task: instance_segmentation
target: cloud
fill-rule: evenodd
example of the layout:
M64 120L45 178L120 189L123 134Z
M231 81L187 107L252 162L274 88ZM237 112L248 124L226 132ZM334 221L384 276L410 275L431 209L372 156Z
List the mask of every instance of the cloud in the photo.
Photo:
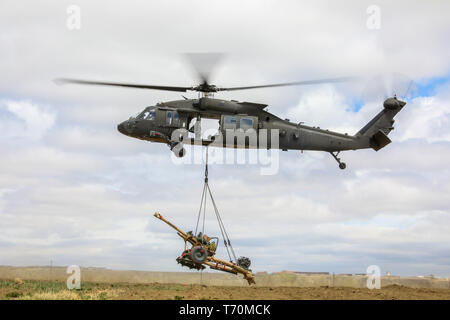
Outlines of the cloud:
M399 138L402 140L415 139L424 139L430 142L441 141L450 141L450 132L448 129L450 126L450 105L449 100L440 93L430 97L419 97L413 100L411 104L409 104L404 116L402 117L402 121L407 122L407 127L403 131ZM448 85L446 90L448 93Z
M58 150L50 147L42 146L32 146L28 148L23 148L3 153L0 159L0 165L2 168L2 175L14 175L17 177L39 178L44 177L60 177L67 173L76 173L95 170L102 166L102 162L89 155L77 154Z
M145 143L137 140L132 140L118 132L114 126L103 128L105 127L87 126L78 126L68 125L54 132L52 136L47 138L47 141L59 149L67 151L79 152L98 155L102 156L107 155L128 155L137 152L152 152L149 149L149 143Z
M9 138L25 138L29 140L40 140L54 124L56 116L53 112L49 111L45 108L26 100L14 101L16 100L0 100L0 107L4 113L5 110L14 116L12 120L9 122L9 126L0 127L6 134Z
M364 125L364 121L368 122L368 119L363 120L364 114L368 112L364 108L357 113L353 112L350 104L345 95L337 90L336 87L329 85L323 85L309 90L302 95L297 105L287 111L292 122L303 122L307 125L311 126L315 126L339 132L346 132L350 134L355 134ZM374 105L367 106L372 110Z

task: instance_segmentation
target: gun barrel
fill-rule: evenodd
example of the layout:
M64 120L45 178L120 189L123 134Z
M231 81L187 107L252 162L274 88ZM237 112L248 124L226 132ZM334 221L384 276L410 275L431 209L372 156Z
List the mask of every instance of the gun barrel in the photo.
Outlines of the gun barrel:
M187 233L180 229L176 226L164 218L163 217L160 213L156 212L155 211L154 216L167 224L177 231L177 234L184 240L189 242L193 245L200 245L200 243L195 239L197 238L193 237Z
M162 215L155 211L154 216L157 218L161 220L170 226L178 232L183 238L187 238L189 237L187 233L180 229L170 222L164 218L163 217Z

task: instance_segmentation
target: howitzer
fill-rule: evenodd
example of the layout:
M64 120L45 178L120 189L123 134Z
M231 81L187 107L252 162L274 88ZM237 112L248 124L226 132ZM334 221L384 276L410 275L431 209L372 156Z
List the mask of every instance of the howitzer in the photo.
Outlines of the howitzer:
M206 267L204 265L208 266L213 269L234 274L242 274L249 284L255 283L254 276L250 270L244 267L232 262L217 258L214 256L216 252L218 241L218 237L209 237L200 233L197 237L191 232L185 232L170 222L157 212L153 215L167 224L177 231L177 233L186 243L188 242L193 246L189 249L184 250L181 256L177 258L177 262L192 269L202 270Z
M193 247L202 247L208 250L208 253L214 255L217 247L217 242L211 241L219 238L211 238L206 235L202 235L201 233L197 236L193 235L192 232L186 232L180 229L166 219L160 214L156 212L154 216L167 224L177 231L177 234L186 242L191 243Z

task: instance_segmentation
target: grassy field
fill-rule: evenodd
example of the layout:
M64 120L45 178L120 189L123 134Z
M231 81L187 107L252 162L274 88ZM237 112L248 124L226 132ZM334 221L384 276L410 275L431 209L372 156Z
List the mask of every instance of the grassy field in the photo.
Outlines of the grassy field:
M223 299L227 300L242 299L280 299L284 300L311 299L331 299L335 300L350 299L443 299L450 300L450 289L412 288L395 285L388 286L379 290L375 290L341 287L319 287L309 288L287 287L223 287L199 285L165 284L130 284L124 283L114 284L83 282L80 290L68 290L65 282L57 281L16 280L0 280L0 299L25 300L104 300L129 299L138 300L143 299L182 300L186 299L203 300Z
M123 289L115 288L115 285L100 285L92 283L85 283L81 290L68 290L65 282L51 281L37 281L27 280L25 281L17 279L15 281L7 280L0 280L0 299L42 300L100 300L111 299L119 297L124 290Z

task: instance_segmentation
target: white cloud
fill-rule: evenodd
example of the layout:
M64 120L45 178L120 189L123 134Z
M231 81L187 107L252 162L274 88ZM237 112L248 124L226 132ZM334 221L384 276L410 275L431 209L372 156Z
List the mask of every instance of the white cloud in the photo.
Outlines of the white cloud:
M430 142L443 141L450 142L450 104L448 99L444 99L438 95L439 96L424 97L420 97L413 100L411 104L408 104L408 108L401 120L408 124L407 125L400 135L400 140L417 139L424 139Z
M360 112L356 113L352 111L352 106L346 101L346 97L334 87L330 85L323 85L309 90L302 95L297 106L288 110L288 114L291 121L299 122L303 122L307 125L312 126L317 126L322 128L340 132L346 132L350 134L354 134L370 119L363 119L365 109ZM370 109L374 109L371 104Z
M3 109L8 111L14 115L16 120L20 120L21 125L17 125L17 121L14 121L9 127L0 127L4 131L8 137L14 138L18 137L21 138L25 138L33 140L40 140L54 124L56 116L53 112L45 110L45 108L26 100L14 101L16 100L0 100L0 107Z
M62 150L101 155L127 155L139 152L150 152L149 143L144 141L131 139L119 133L116 126L105 127L87 126L75 126L67 125L59 130L55 131L53 135L46 140L50 143Z
M38 177L48 176L59 177L69 172L76 173L95 170L102 166L102 161L90 155L86 155L67 152L48 147L32 146L28 148L21 148L7 153L3 153L0 159L0 163L3 175L13 175L25 177Z

